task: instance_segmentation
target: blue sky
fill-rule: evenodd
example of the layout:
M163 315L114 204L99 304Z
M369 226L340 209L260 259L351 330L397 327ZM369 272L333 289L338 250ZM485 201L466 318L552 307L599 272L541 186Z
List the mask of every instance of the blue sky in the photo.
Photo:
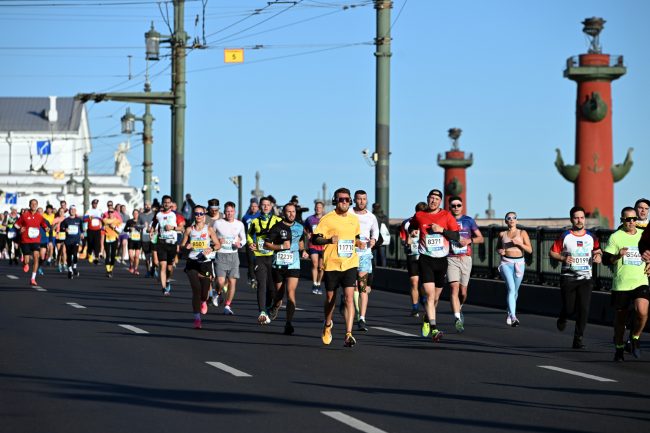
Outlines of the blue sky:
M615 186L615 209L633 203L637 197L650 196L644 163L650 161L648 100L650 89L649 25L650 2L639 0L607 1L395 0L392 12L391 109L391 217L406 217L432 187L442 187L443 170L436 165L436 155L449 149L448 128L462 127L461 149L474 154L474 164L468 171L468 214L484 214L490 192L497 215L516 209L521 217L564 217L573 203L573 186L560 177L553 166L556 146L561 149L566 163L574 162L576 84L561 76L568 57L586 52L589 45L580 24L585 17L600 16L607 20L601 39L604 53L624 55L628 74L613 83L614 162L622 162L629 146L635 148L632 172ZM254 15L268 3L260 0L207 0L205 31L209 48L188 54L185 187L200 202L212 197L236 201L237 192L229 176L244 176L244 198L254 186L254 172L260 171L262 189L283 203L296 193L306 205L319 195L324 181L331 191L339 186L368 190L371 203L374 199L374 171L360 155L363 148L374 150L375 110L375 60L371 43L375 35L375 12L370 1L303 1L296 5L275 4ZM156 2L144 0L76 0L20 1L0 2L0 24L3 28L0 92L3 96L70 96L83 91L141 91L144 71L144 34L152 20L160 33L168 33ZM126 103L88 103L94 148L90 165L93 172L112 172L114 150L125 137L117 137ZM167 107L154 107L154 174L160 178L162 192L169 191L170 115ZM133 167L131 184L141 186L142 138L133 135L129 159ZM151 66L153 91L168 91L170 82L167 58ZM186 2L186 29L190 35L202 37L202 22L195 28L195 16L201 15L202 1ZM246 48L243 65L223 65L224 48ZM133 80L127 80L129 54L132 58ZM131 103L131 111L141 115L145 108Z

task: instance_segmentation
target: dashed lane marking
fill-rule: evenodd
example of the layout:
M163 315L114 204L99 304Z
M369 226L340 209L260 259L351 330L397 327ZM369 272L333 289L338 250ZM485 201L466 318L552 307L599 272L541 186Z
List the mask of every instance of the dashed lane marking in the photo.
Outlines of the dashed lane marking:
M149 332L131 325L124 324L120 324L117 326L119 326L126 329L131 331L137 334L149 334Z
M40 286L34 286L35 290L41 292L45 292L48 290Z
M369 328L375 329L386 332L401 336L412 337L419 337L415 334L413 334L400 331L389 328L372 326Z
M615 380L606 378L576 371L548 365L539 365L538 367L559 372L581 377L602 382L618 382Z
M16 280L20 278L14 275L8 275L7 276L9 279Z
M219 362L205 362L208 364L212 366L228 373L236 377L253 377L249 374L229 366L223 363Z
M84 306L77 303L71 302L67 302L66 304L74 308L79 309L85 309L88 308Z
M337 411L321 411L322 414L332 418L357 430L367 433L387 433L387 432L348 415L344 413Z

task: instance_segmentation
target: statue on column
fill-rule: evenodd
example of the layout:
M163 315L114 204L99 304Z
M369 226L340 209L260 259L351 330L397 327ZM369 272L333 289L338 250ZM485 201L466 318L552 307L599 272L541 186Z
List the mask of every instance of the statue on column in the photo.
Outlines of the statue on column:
M130 142L125 142L118 144L118 150L114 153L115 163L115 175L121 177L127 182L130 175L131 169L131 165L127 158L127 154L130 149Z

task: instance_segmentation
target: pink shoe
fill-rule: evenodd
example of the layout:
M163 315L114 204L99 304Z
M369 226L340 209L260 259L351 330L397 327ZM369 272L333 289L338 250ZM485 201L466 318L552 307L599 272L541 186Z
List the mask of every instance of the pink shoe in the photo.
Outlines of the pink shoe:
M29 270L29 268L28 264L24 264L23 268L23 272L27 273Z
M201 308L200 310L201 314L205 315L207 313L208 309L207 302L202 302L201 304Z
M201 329L202 327L201 319L195 319L193 325L194 329Z
M31 286L36 286L38 285L35 279L36 278L32 278L30 282Z

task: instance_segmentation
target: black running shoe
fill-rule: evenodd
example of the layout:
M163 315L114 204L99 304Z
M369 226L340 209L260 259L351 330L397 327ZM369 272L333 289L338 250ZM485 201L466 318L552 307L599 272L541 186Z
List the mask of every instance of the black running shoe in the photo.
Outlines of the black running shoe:
M614 359L615 362L623 362L624 360L624 348L616 348Z
M293 335L294 331L294 327L290 324L292 323L287 322L285 325L284 330L284 335Z
M366 323L364 319L360 319L357 324L358 330L363 332L367 332L368 330Z

